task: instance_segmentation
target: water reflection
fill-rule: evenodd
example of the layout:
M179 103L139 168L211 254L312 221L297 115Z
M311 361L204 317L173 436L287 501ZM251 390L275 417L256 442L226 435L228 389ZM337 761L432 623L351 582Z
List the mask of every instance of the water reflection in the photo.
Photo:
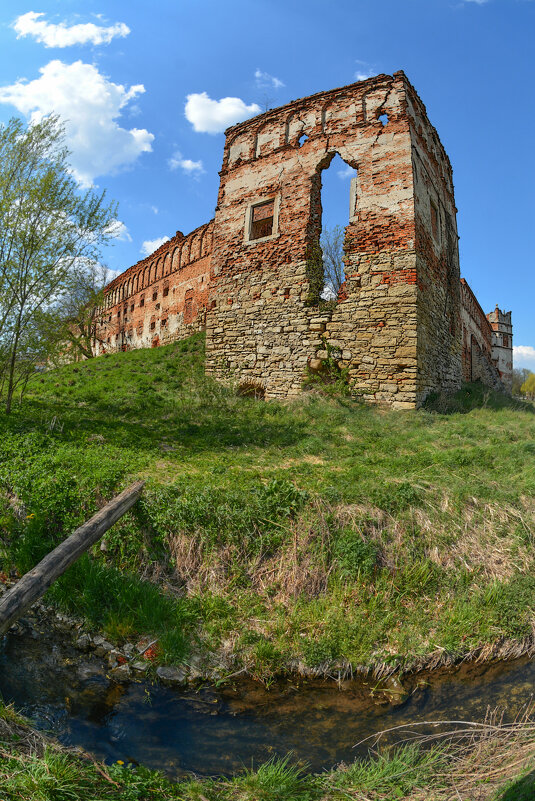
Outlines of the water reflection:
M0 653L0 690L6 702L14 701L16 707L33 719L38 727L52 732L64 744L77 745L103 759L140 762L175 776L191 771L201 775L229 774L245 766L258 765L274 754L284 755L290 751L316 771L367 753L367 744L355 749L354 744L371 734L392 726L433 719L482 720L488 708L503 707L512 718L529 700L535 687L535 664L526 658L508 664L464 665L447 672L419 675L406 684L410 696L398 706L385 702L385 695L370 698L370 684L360 680L345 683L340 691L330 683L284 682L268 690L248 680L220 690L176 691L149 683L117 684L108 677L99 660L89 656L80 664L80 655L68 645L52 641L45 632L37 638L29 635L8 635Z

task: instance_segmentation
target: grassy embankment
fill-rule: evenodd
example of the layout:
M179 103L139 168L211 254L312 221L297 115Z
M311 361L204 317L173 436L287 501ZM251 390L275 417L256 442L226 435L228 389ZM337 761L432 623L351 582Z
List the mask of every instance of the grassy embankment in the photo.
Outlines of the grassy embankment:
M186 779L173 784L159 774L140 767L134 768L117 763L110 766L95 762L91 757L69 752L51 743L32 730L12 709L0 704L0 789L2 801L148 801L343 801L348 798L357 801L482 801L531 801L535 794L535 722L527 718L510 726L496 725L492 720L465 738L436 743L429 748L414 745L387 751L372 758L317 775L307 775L287 759L270 761L255 771L250 769L232 779L210 780Z
M240 397L203 376L202 336L163 348L123 353L48 372L33 379L22 405L0 420L0 568L24 571L106 500L138 476L148 479L144 500L106 535L106 548L81 559L49 592L49 599L103 629L111 639L130 639L141 633L158 636L162 662L186 661L191 649L207 654L210 662L231 673L246 666L252 674L266 678L286 667L411 666L480 650L482 655L518 653L532 641L535 595L535 419L532 406L513 404L472 384L446 407L440 398L435 407L457 413L380 411L343 397L323 397L311 391L292 403L262 402Z

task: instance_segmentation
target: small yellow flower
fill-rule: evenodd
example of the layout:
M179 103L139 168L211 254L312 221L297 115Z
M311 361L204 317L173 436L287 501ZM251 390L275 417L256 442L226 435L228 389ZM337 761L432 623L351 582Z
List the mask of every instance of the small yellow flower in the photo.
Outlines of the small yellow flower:
M26 519L31 519L35 517L35 515L36 514L32 513L28 515L27 515Z
M117 764L122 765L124 765L124 761L122 760L117 760Z

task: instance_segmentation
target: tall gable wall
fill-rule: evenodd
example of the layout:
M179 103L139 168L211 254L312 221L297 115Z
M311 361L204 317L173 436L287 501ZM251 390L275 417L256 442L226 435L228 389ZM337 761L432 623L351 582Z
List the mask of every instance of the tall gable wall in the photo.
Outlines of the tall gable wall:
M207 369L216 376L259 386L268 398L299 394L308 367L314 369L328 357L337 359L340 368L346 369L354 392L373 402L387 402L396 407L413 407L434 387L455 388L460 384L460 342L457 238L452 236L445 217L455 215L450 165L423 106L402 72L304 98L228 130L214 230L212 305L207 320ZM345 242L346 276L344 290L334 311L318 301L317 280L321 267L318 244L321 227L321 173L337 153L359 173ZM444 208L445 241L452 252L429 242L427 215L414 207L423 203L424 189L436 195L438 208ZM274 203L272 234L257 240L251 237L251 221L260 203ZM414 174L415 148L426 169ZM433 359L440 359L439 370L433 364ZM415 179L423 189L415 191Z

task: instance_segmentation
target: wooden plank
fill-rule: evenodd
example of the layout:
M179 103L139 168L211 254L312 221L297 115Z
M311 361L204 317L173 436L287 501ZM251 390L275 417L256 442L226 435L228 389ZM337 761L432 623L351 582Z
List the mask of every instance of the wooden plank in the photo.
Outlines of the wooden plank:
M36 601L41 597L52 583L61 575L115 523L135 504L142 492L145 482L137 481L107 504L88 521L73 532L69 537L46 556L31 570L27 573L9 590L0 599L0 637L4 634L15 621Z

